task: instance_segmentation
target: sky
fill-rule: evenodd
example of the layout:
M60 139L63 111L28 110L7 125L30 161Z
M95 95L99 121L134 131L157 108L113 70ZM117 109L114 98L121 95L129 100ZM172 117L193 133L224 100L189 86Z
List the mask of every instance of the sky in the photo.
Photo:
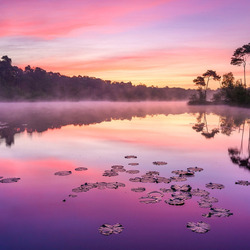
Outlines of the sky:
M141 83L147 85L190 88L194 88L193 79L202 74L209 69L215 70L220 75L230 72L234 73L236 79L243 78L243 67L230 65L231 57L235 49L250 42L249 26L250 22L250 0L244 0L115 0L0 0L0 56L7 55L12 58L13 64L23 68L27 65L34 67L40 67L48 71L52 71L71 76L76 75L81 75L101 78L106 80L130 82L137 85ZM247 76L250 81L250 58L247 67ZM214 88L220 87L218 83L213 82L210 86Z

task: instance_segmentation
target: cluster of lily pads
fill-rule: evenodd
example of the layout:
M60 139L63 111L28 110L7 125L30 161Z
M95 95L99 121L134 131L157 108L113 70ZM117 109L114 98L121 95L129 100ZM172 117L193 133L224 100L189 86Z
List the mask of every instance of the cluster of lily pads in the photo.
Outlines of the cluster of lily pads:
M59 172L54 173L54 175L61 176L66 176L72 174L72 171L57 171ZM85 171L89 169L85 167L77 167L76 169L75 167L75 171Z
M96 188L101 190L108 189L117 189L121 187L125 187L125 185L124 183L116 182L97 182L95 183L85 183L81 185L78 187L72 189L72 192L78 193L83 192L87 192L92 189Z
M0 182L3 183L12 183L17 182L21 179L19 178L14 177L10 178L6 178L0 177Z
M202 208L208 208L210 209L207 214L201 215L206 218L215 217L228 217L232 215L231 211L227 209L213 207L213 203L217 203L219 199L209 196L211 194L207 191L199 188L194 189L188 184L180 185L174 184L169 188L160 188L160 191L152 191L147 193L146 195L139 198L139 203L150 204L155 204L161 202L165 193L171 194L171 197L165 200L165 203L174 206L180 206L184 205L186 201L195 196L201 197L197 204ZM163 183L167 184L171 182L179 182L186 181L188 177L194 177L196 172L200 172L204 169L197 167L190 167L185 170L175 170L171 172L175 175L168 178L161 176L159 172L154 170L152 171L148 171L143 175L130 178L129 181L137 183ZM86 192L94 188L101 189L117 189L121 187L125 187L125 184L118 182L101 182L89 183L87 182L71 190L75 193ZM113 165L110 170L105 170L102 176L109 177L118 176L119 173L138 174L140 170L126 170L123 165ZM99 232L104 235L108 236L108 235L121 233L124 228L121 224L118 223L114 225L104 224L99 227ZM188 222L186 227L194 232L199 233L207 233L210 229L210 225L201 221L199 222ZM225 185L210 182L206 184L206 188L213 189L223 189ZM131 191L140 193L146 191L146 187L133 187ZM72 171L60 171L55 173L55 175L64 176L72 174ZM152 163L158 166L168 164L164 161L156 161ZM250 183L246 181L239 181L235 184L246 185L250 185ZM137 156L127 154L126 159L136 159ZM77 171L85 171L87 168L80 167L75 169ZM136 166L140 164L135 162L127 164L131 166ZM69 197L77 197L77 194L70 194Z
M139 170L127 170L123 167L125 166L119 165L113 165L112 167L111 165L111 170L106 170L104 171L103 176L110 177L117 176L119 172L125 172L129 174L138 174L139 172ZM135 164L137 163L132 163Z

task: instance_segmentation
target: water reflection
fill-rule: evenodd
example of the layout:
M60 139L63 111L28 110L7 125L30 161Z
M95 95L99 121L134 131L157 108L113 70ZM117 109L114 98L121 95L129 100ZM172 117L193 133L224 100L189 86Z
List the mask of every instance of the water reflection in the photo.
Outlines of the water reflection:
M167 116L187 113L192 114L198 114L196 118L197 121L193 128L196 132L200 132L206 139L213 138L219 131L223 134L230 135L235 128L239 126L242 122L250 117L250 111L246 109L242 109L218 106L188 106L183 102L157 102L123 103L119 102L115 103L109 102L78 102L74 103L60 102L54 102L48 103L0 103L0 142L5 141L6 146L10 146L14 144L14 138L16 134L26 132L30 134L35 133L41 133L51 129L58 129L64 126L71 125L78 126L94 124L115 120L130 120L134 117L144 118L148 115L152 116L162 114ZM218 116L218 126L211 128L208 123L207 119L207 115L212 113Z
M207 112L199 112L196 118L197 122L192 126L193 130L199 133L207 139L215 138L215 135L220 133L229 136L235 131L238 131L240 135L240 147L232 147L228 148L228 153L231 160L233 164L237 164L240 167L242 167L250 171L250 121L247 116L241 115L237 116L225 115L224 116L220 115L218 117L218 126L212 128L207 121ZM246 150L244 147L244 138L248 138ZM247 133L248 130L248 135Z
M245 119L239 127L239 130L241 134L241 138L240 147L234 147L228 148L228 153L232 163L236 164L240 167L242 167L250 171L250 126L250 122L249 120L245 121ZM248 137L248 140L247 147L245 150L244 145L244 137ZM248 131L248 135L247 136L247 131L244 130L249 130ZM246 125L249 128L247 129L246 129Z

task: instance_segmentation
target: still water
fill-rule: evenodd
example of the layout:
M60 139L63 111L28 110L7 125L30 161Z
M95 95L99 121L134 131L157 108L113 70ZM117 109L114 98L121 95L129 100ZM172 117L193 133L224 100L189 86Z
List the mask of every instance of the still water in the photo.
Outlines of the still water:
M242 180L250 181L249 146L249 128L250 109L223 106L191 107L181 102L151 102L132 103L88 102L68 103L53 102L55 103L0 103L0 172L1 180L13 177L20 178L16 183L0 183L0 249L249 249L250 213L250 186L236 185L235 181ZM191 199L186 199L184 205L169 205L164 201L170 199L173 193L161 191L176 185L189 184L193 190L198 188L209 192L210 196L218 199L218 203L213 203L211 207L228 209L234 214L227 217L204 217L211 209L199 207L200 197L193 195ZM145 176L148 171L158 171L159 176L169 178L177 175L171 172L197 166L204 169L180 183L173 180L169 183L133 182L133 178ZM71 191L86 183L117 182L126 184L117 188L92 188L83 193ZM125 229L119 234L104 236L97 229L105 223L112 224L120 223ZM196 233L187 228L187 223L202 221L210 225L210 231L203 234ZM125 170L140 170L135 174L125 171L111 177L103 176L104 170L110 170L112 165L123 165ZM140 202L150 191L160 191L158 202L150 204ZM225 185L223 189L210 189L205 186L211 182ZM54 175L59 171L71 171L71 175L63 176ZM132 192L131 188L145 187L145 192ZM153 165L154 161L165 161L168 165ZM126 155L133 155L138 158L126 159ZM88 168L83 171L75 171L79 167ZM128 163L139 163L134 166Z

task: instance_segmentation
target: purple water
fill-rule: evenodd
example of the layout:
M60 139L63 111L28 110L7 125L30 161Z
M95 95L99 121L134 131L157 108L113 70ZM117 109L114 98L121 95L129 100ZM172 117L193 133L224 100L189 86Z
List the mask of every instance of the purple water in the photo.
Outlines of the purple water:
M16 183L0 183L0 249L249 249L250 212L250 186L235 185L236 180L250 180L250 167L239 162L233 163L227 149L237 148L239 152L236 156L246 160L249 156L249 127L250 109L217 106L201 107L192 107L180 102L126 103L95 102L63 103L0 103L0 174L3 178L16 177L22 178ZM155 204L144 204L139 202L139 197L146 196L149 191L160 191L160 188L169 188L174 184L190 184L193 189L200 188L210 192L210 196L218 198L219 202L214 203L214 207L230 209L233 215L225 218L212 217L207 219L201 215L209 212L209 208L200 208L197 202L201 197L194 196L182 206L172 206L163 202L171 197L171 193L163 193L162 201ZM176 176L171 171L195 166L203 168L202 172L195 173L195 177L188 177L185 182L157 183L136 183L128 180L133 177L140 176L151 170L158 171L162 177ZM75 193L71 190L87 182L121 182L127 186L116 189L92 189L87 192ZM125 229L118 235L103 236L97 229L104 223L112 224L121 223ZM187 222L205 221L212 229L203 235L193 232L186 227ZM137 169L140 174L130 174L121 171L118 176L108 177L102 176L105 170L110 170L111 165L123 165L126 170ZM224 184L225 189L209 189L204 186L210 182ZM55 176L55 171L72 170L71 176ZM136 193L130 190L136 187L146 187L146 192ZM156 166L153 161L166 161L168 165ZM203 128L199 133L193 128L196 123ZM136 155L137 159L124 159L125 155ZM88 171L74 171L78 167L87 167ZM132 161L140 164L137 166L129 166ZM77 194L77 198L70 198L68 194Z

